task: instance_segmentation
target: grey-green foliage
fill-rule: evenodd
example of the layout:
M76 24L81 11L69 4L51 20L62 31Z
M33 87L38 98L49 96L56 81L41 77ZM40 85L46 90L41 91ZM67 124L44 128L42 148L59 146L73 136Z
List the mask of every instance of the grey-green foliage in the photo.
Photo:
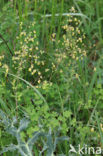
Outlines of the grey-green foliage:
M3 149L0 153L0 155L6 152L11 151L11 152L17 150L21 155L22 156L33 156L33 146L42 135L43 139L43 145L44 143L42 151L38 151L39 155L40 156L41 156L44 151L46 151L47 154L45 155L49 156L53 156L54 154L54 152L58 143L58 142L66 140L68 141L68 137L62 136L60 138L59 133L59 131L56 132L54 136L55 137L53 140L53 136L51 130L51 128L48 133L45 133L41 131L35 132L34 133L31 139L30 137L26 142L21 139L21 137L20 133L27 128L30 121L28 119L24 118L20 120L19 125L20 126L17 126L18 124L16 117L13 117L13 118L11 121L1 109L0 111L0 119L1 119L0 121L5 125L5 129L7 132L8 133L15 137L16 137L17 143L17 145L13 144L8 145L8 147L3 148ZM47 141L44 141L45 140Z
M22 141L20 134L22 131L26 129L29 123L29 121L25 118L22 119L19 124L18 128L16 127L17 121L17 119L15 117L11 120L7 118L4 112L0 110L0 116L2 119L1 121L5 126L6 131L13 136L16 137L17 141L18 144L16 145L12 144L7 147L6 147L0 152L0 156L3 152L4 153L8 151L13 151L18 150L18 151L21 155L22 156L33 156L32 150L33 148L33 146L37 140L39 136L41 136L44 134L41 132L35 132L32 138L28 139L28 141L26 142Z
M40 153L40 156L41 156L42 152L46 150L47 150L47 156L54 156L54 153L56 149L57 144L61 141L63 141L67 140L68 142L69 138L65 136L59 136L59 132L60 132L58 129L54 135L54 139L53 140L51 129L50 129L48 133L48 134L45 135L47 141L45 143L43 140L44 145L43 149Z

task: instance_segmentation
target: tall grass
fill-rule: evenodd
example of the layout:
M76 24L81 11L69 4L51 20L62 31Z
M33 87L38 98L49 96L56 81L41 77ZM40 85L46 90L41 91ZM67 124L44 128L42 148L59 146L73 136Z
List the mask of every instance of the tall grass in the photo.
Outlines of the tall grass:
M103 40L102 25L102 18L100 12L100 5L99 0L95 0L95 4L94 15L92 12L93 7L91 3L87 0L83 1L84 0L76 0L78 1L73 0L70 4L74 5L77 11L76 13L73 13L64 8L66 4L69 9L69 1L62 0L58 2L58 0L45 0L44 2L40 2L37 0L32 1L23 0L25 1L19 0L14 0L13 2L14 8L14 12L19 20L19 22L23 22L35 19L40 27L40 44L39 46L45 49L48 56L50 55L52 61L52 55L55 51L55 47L56 43L52 44L51 43L50 39L53 33L56 33L56 41L61 40L62 33L62 23L65 18L69 15L76 17L78 15L81 22L79 26L80 27L85 29L86 36L87 38L86 42L89 43L87 40L91 41L91 45L94 44L93 38L96 42L100 42ZM55 83L57 87L58 93L60 110L56 113L63 117L65 111L68 110L73 112L68 121L69 125L68 124L69 129L68 133L64 135L69 135L71 143L76 145L79 141L72 137L75 136L80 136L79 132L76 131L80 125L80 130L85 127L90 127L90 124L93 120L94 115L96 124L93 122L94 126L98 129L98 133L99 133L102 145L103 147L103 139L102 130L100 126L101 122L99 118L99 114L98 107L99 104L102 99L99 97L95 100L95 104L91 102L91 106L89 106L89 103L95 96L93 92L94 88L96 88L97 82L102 80L102 73L100 70L102 66L102 49L98 50L98 56L97 60L93 62L90 57L91 52L94 54L95 50L90 50L89 48L87 56L83 61L78 61L77 64L80 76L76 82L75 77L66 73L67 75L63 77L63 81L67 83L67 87L65 90L66 95L62 95L62 88L60 88L60 81L58 84L55 78ZM7 82L10 77L14 77L13 78L23 82L28 86L33 89L36 94L42 99L43 103L49 106L49 104L46 99L47 96L42 94L39 89L34 86L28 81L23 78L16 75L8 72ZM16 111L12 103L10 106L6 105L4 100L0 96L0 105L1 109L5 111L8 114L14 114L11 112ZM61 144L57 146L57 150L62 151L63 148L67 156L69 152L69 146L67 141L65 141L64 149ZM86 137L82 132L82 139L80 137L79 140L82 147L85 142ZM34 147L35 156L38 156L38 147ZM90 12L86 12L86 9L82 10L82 6L89 9ZM6 5L4 0L3 0L1 8ZM93 68L89 64L90 61L92 61ZM94 65L97 71L93 71ZM44 155L46 156L48 152L44 152ZM62 62L59 63L63 68ZM9 107L12 109L10 113ZM95 30L96 34L92 32ZM56 107L52 109L57 110ZM2 140L1 145L3 146ZM51 76L53 77L57 74ZM46 61L49 63L49 60ZM32 104L35 105L35 102ZM2 75L1 73L1 77L3 77ZM71 85L72 83L73 81L73 85ZM51 6L49 4L50 2ZM60 8L57 7L60 6ZM95 11L96 8L96 13ZM64 33L65 35L65 30Z
M97 16L98 26L99 38L101 42L102 40L102 26L100 18L100 12L99 7L100 9L99 1L96 1L96 12Z

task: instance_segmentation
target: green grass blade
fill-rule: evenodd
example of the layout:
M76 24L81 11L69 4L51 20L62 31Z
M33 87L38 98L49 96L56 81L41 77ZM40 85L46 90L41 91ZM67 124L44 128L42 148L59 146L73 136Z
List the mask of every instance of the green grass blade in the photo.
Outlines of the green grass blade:
M100 125L100 120L99 120L97 111L95 111L95 114L97 123L100 136L102 145L103 147L103 138L102 131Z
M88 99L89 101L90 96L91 98L93 86L96 80L98 73L101 61L101 59L102 57L98 60L96 70L93 75L92 78L91 82L89 86L88 93Z
M20 77L10 73L7 74L11 76L12 76L24 82L29 86L32 88L33 88L33 89L40 97L44 102L46 105L47 103L45 99L41 93L32 85L27 81L24 79ZM4 71L3 73L5 73ZM2 72L2 71L1 70L1 72Z

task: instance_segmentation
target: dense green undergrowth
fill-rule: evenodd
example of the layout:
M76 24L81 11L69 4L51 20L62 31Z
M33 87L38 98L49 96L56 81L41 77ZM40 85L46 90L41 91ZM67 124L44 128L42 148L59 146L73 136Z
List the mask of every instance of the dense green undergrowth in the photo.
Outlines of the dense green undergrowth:
M13 156L17 155L26 156L49 156L80 155L89 155L84 150L78 153L78 146L83 147L86 145L89 147L98 147L103 148L103 122L102 111L103 94L102 65L103 60L102 19L103 21L102 14L103 9L100 6L102 5L102 1L93 0L89 1L73 0L69 2L66 0L54 0L50 1L42 0L37 1L35 0L27 1L29 0L16 0L8 2L3 0L0 6L1 11L0 14L0 155L7 156ZM72 146L76 149L77 153L70 152ZM91 149L90 154L98 155L100 151L97 153L92 150Z

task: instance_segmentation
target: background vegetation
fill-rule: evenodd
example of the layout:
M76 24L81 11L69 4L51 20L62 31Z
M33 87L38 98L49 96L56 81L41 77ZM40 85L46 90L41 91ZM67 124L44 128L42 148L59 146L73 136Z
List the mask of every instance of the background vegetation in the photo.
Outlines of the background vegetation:
M103 101L103 44L103 1L101 0L20 0L0 0L0 155L7 156L13 156L17 155L26 156L37 156L41 155L48 156L66 156L71 155L69 152L71 143L76 148L80 144L81 148L85 143L90 147L99 147L103 148L103 115L102 117Z

